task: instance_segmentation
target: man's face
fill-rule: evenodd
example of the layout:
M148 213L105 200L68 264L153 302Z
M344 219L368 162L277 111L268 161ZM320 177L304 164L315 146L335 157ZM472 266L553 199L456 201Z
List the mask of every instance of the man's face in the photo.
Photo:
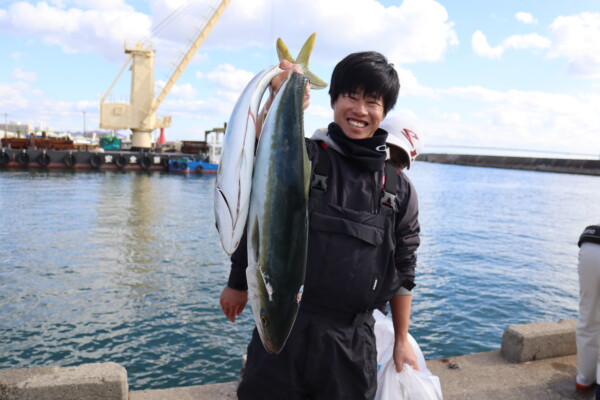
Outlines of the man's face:
M383 97L365 96L363 90L357 92L340 95L332 106L334 113L334 122L340 126L347 137L353 139L362 139L370 137L374 135L384 117L384 106Z

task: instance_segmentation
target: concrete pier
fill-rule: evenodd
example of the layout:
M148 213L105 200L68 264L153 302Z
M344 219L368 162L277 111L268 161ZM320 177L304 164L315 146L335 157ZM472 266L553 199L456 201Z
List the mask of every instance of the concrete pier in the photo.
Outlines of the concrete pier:
M575 319L560 321L509 326L505 331L500 350L440 359L428 360L427 364L432 373L440 378L444 400L553 400L572 399L583 400L594 399L594 390L583 391L575 388L575 377L577 369L575 350ZM107 397L113 394L122 396L127 383L123 381L124 369L116 363L90 364L69 368L46 367L23 370L0 370L0 400L18 400L25 399L48 400L103 399L128 399L121 397ZM237 382L166 389L133 391L129 392L129 400L212 400L235 399ZM80 379L79 386L70 390L56 388L69 386L57 382L73 382ZM116 380L118 389L106 389L114 386ZM48 374L52 374L53 379L47 379ZM34 386L26 382L37 382ZM90 396L83 393L95 393Z
M105 363L84 364L76 367L45 367L25 369L0 370L0 400L73 400L78 399L101 400L128 400L128 386L126 369L118 364L109 362Z
M419 155L416 160L434 163L451 164L469 166L490 167L494 168L515 169L561 173L592 175L600 175L600 160L570 159L501 156L454 154L428 153Z

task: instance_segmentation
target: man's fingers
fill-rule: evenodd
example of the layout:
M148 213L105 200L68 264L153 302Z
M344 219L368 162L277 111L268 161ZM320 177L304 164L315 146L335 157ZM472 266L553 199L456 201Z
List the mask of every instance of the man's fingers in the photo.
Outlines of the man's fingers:
M395 363L396 369L396 370L398 373L402 372L403 368L403 363Z

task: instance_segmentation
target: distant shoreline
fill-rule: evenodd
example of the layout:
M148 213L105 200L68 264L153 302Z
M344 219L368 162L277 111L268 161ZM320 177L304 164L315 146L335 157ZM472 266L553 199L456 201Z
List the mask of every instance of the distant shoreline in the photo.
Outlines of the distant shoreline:
M511 169L529 170L547 172L590 175L600 176L600 160L582 159L546 158L508 156L477 155L463 154L426 153L418 156L416 160L425 162L471 166Z

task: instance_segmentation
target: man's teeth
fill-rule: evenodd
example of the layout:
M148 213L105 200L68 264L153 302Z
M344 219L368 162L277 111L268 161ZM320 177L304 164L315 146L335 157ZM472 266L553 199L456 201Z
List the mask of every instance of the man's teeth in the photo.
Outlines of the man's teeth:
M348 120L349 124L353 126L361 128L366 126L366 123L362 122L355 121L351 120Z

